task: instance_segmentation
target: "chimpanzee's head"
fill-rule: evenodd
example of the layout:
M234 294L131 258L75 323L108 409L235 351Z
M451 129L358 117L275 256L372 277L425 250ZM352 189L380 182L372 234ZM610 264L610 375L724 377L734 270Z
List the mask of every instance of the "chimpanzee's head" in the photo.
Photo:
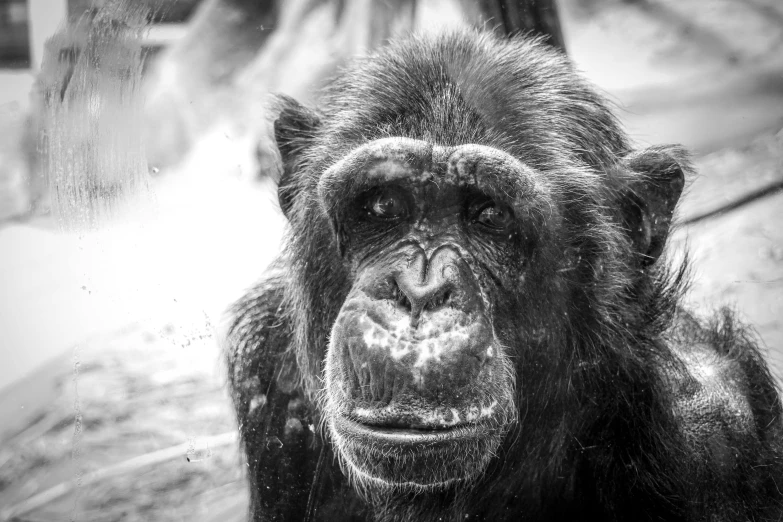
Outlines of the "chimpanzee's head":
M654 148L635 153L602 100L573 71L564 57L532 40L501 41L470 33L399 43L352 67L330 90L319 113L283 97L275 130L284 168L279 190L281 206L292 226L287 254L293 273L289 302L295 313L297 359L304 380L312 393L320 392L321 415L335 449L355 483L375 489L430 491L468 484L485 474L496 456L528 438L562 440L591 396L592 385L635 354L608 353L601 347L610 336L614 342L656 314L656 262L666 239L672 214L683 185L682 156L675 148Z

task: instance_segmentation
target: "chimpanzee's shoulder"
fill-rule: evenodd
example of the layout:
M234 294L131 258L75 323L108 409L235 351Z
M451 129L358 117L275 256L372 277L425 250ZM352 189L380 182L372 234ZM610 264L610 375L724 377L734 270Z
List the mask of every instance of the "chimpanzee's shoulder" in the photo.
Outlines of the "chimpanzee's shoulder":
M683 418L686 435L693 440L714 437L718 433L764 439L782 431L781 406L775 382L761 352L760 345L754 333L728 309L723 309L711 317L702 321L687 311L679 311L668 337L677 364L667 369L668 379L673 388L673 404L675 413Z
M286 272L282 266L273 265L259 282L234 304L230 312L230 322L226 324L221 336L225 341L224 351L228 372L227 376L232 389L242 389L246 392L240 395L246 398L262 396L272 381L277 380L294 371L292 357L288 352L292 334L284 303ZM244 408L253 409L254 404L243 404ZM292 366L290 373L284 371L287 366ZM251 387L256 393L247 393Z

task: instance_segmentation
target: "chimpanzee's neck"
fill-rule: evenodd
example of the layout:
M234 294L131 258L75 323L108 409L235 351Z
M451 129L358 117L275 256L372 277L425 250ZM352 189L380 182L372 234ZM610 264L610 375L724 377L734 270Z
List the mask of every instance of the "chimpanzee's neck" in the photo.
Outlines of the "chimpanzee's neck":
M464 501L471 495L463 488L456 488L450 490L439 492L411 493L387 492L373 494L371 501L374 520L378 522L399 522L415 520L425 522L464 520L466 512L467 503Z

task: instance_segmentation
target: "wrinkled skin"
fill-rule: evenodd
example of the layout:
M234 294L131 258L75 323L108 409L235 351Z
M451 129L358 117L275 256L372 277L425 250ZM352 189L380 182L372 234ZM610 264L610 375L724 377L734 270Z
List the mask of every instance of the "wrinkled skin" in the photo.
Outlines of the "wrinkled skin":
M564 58L534 41L503 41L470 33L400 42L355 65L329 89L318 112L281 97L275 132L284 167L279 189L280 205L290 224L287 249L262 282L234 307L227 337L229 379L247 457L253 520L773 520L783 516L783 429L779 396L754 341L728 312L702 323L680 308L685 267L672 267L662 254L689 163L678 147L654 147L636 152L602 100L573 71Z
M508 177L511 186L524 171L513 159L487 147L433 147L423 141L391 138L370 142L325 173L318 190L348 240L343 250L354 281L332 328L325 369L329 428L349 467L360 482L368 481L376 488L434 489L449 483L470 480L483 471L515 416L512 364L493 331L493 280L507 280L520 272L516 255L507 255L510 266L494 271L498 254L495 243L509 252L519 250L525 230L510 226L497 228L469 221L489 202L477 179L494 175ZM362 187L357 207L341 208L329 195L349 193L346 179ZM501 159L499 172L483 172L482 160ZM528 211L525 194L520 196L519 213ZM509 172L502 160L516 168ZM532 188L521 183L523 191Z

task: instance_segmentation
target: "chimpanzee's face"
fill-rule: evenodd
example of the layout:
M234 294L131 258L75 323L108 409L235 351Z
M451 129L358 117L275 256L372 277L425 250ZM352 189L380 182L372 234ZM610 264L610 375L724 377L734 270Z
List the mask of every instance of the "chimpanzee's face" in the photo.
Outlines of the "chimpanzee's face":
M441 147L403 137L375 140L351 152L322 175L318 188L321 202L332 222L342 256L354 281L332 329L326 361L326 417L336 448L357 481L384 487L433 489L473 478L483 471L516 418L513 354L508 352L507 326L493 319L518 303L504 296L522 295L527 268L550 206L533 172L508 154L490 147L475 145Z

